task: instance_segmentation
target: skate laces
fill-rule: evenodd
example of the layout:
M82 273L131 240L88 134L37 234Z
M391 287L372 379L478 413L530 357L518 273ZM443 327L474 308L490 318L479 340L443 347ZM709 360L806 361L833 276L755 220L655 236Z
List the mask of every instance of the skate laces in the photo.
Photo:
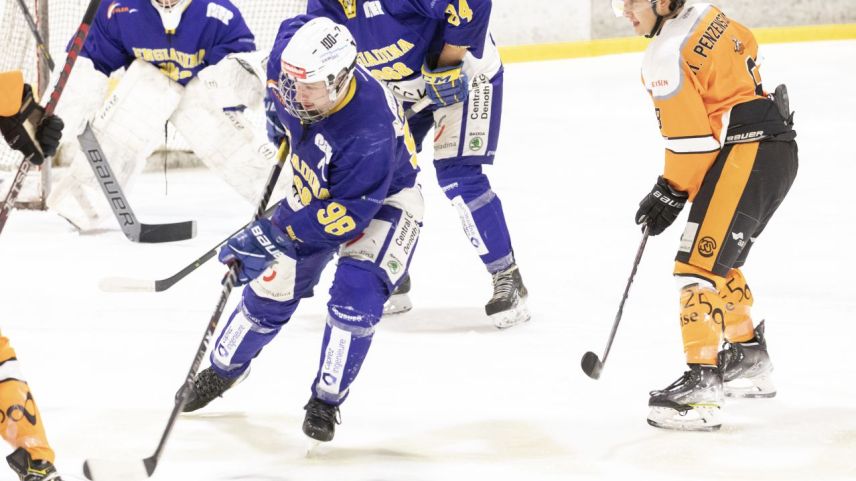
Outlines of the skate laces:
M224 391L230 387L232 380L223 378L218 375L211 369L206 369L200 373L194 382L194 389L198 399L212 399L215 397L221 396Z
M650 391L648 394L652 396L659 395L680 389L685 385L690 383L695 376L696 371L692 369L686 371L675 381L663 389L659 390Z
M313 398L307 404L304 408L310 416L319 418L329 423L341 424L341 415L338 406L332 406Z
M517 288L513 274L515 270L514 268L499 272L493 275L494 292L491 300L496 300L510 297Z

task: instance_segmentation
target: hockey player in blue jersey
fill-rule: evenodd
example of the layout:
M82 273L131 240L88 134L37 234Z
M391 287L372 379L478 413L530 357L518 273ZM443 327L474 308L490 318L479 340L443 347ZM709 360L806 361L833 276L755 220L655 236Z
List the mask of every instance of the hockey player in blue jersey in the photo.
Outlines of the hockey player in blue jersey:
M423 206L418 184L415 145L402 109L389 92L363 68L356 65L357 49L348 30L327 18L302 15L283 22L268 61L269 135L275 143L287 136L291 147L290 165L293 171L293 194L280 202L271 220L260 220L229 240L218 255L222 263L240 263L239 283L247 283L240 303L221 332L211 354L211 366L198 374L184 411L196 411L227 391L247 374L250 363L290 319L302 298L311 296L323 269L338 251L338 262L330 293L319 368L312 384L303 430L307 436L323 442L333 439L340 404L345 400L372 343L374 330L382 315L384 302L406 275L419 236Z
M71 163L69 174L57 183L47 201L48 207L82 230L94 229L110 210L75 137L86 121L90 123L119 181L123 185L144 166L145 160L165 139L165 125L168 121L178 130L200 160L250 202L256 202L258 178L265 178L275 155L275 149L263 135L254 135L243 113L244 107L263 103L264 82L245 68L241 56L255 50L254 37L237 8L228 0L121 0L101 3L66 89L66 95L58 110L72 133L57 153L60 163ZM125 70L117 87L107 96L107 76Z
M488 0L308 0L307 12L328 17L348 27L357 41L359 63L385 84L406 107L426 95L433 101L433 107L414 116L410 121L418 147L434 126L434 164L439 185L457 210L466 236L493 277L493 296L484 308L498 328L506 328L531 319L526 304L527 293L518 270L501 202L483 171L484 165L493 163L499 137L503 86L503 67L488 28L492 3ZM388 312L401 312L411 307L401 288L393 297Z

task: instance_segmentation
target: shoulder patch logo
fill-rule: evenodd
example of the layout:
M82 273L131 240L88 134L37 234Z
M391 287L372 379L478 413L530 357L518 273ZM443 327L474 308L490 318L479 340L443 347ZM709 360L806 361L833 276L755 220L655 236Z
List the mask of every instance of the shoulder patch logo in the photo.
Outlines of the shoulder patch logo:
M338 0L343 9L347 19L352 19L356 18L356 0Z
M734 43L734 51L739 54L743 54L745 50L745 46L744 45L740 40L735 37L732 38L732 39Z
M220 5L213 3L209 3L207 9L206 16L220 21L227 26L234 17L234 13L228 9Z
M364 3L364 13L366 18L371 18L375 16L385 15L384 14L380 0L376 0L372 1L368 1Z
M137 12L137 9L131 9L128 7L123 7L120 2L113 1L109 6L107 10L107 16L108 20L111 19L114 14L123 13L132 13Z

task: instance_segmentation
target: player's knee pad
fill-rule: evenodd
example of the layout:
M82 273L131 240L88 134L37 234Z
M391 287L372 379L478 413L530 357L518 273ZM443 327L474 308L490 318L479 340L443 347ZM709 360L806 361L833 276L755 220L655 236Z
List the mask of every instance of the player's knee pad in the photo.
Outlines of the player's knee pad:
M379 321L382 315L383 305L388 295L388 286L385 281L383 272L373 263L346 258L342 258L339 263L330 292L330 299L328 303L328 323L335 327L349 332L356 337L365 337L373 334L375 326Z
M158 68L146 62L139 60L132 63L115 90L108 97L96 114L92 122L92 129L119 184L124 187L144 167L146 158L154 149L163 130L163 126L178 104L184 89L181 85L166 78ZM93 228L109 209L108 204L99 198L103 195L84 153L78 149L66 175L53 189L47 203L49 207L84 230Z
M753 322L751 316L751 310L754 300L750 289L740 269L735 268L729 271L723 284L719 289L722 298L725 302L725 338L731 343L750 341L755 336Z
M725 303L713 285L703 282L684 286L680 292L680 320L682 336L687 363L713 365L717 365L717 354L722 341Z

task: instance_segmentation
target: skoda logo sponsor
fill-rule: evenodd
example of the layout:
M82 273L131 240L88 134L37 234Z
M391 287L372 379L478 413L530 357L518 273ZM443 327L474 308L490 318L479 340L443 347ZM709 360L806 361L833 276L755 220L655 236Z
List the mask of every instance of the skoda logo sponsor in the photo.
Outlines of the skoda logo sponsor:
M483 137L474 137L470 140L469 145L469 149L472 151L477 151L483 148L484 142L482 138Z

